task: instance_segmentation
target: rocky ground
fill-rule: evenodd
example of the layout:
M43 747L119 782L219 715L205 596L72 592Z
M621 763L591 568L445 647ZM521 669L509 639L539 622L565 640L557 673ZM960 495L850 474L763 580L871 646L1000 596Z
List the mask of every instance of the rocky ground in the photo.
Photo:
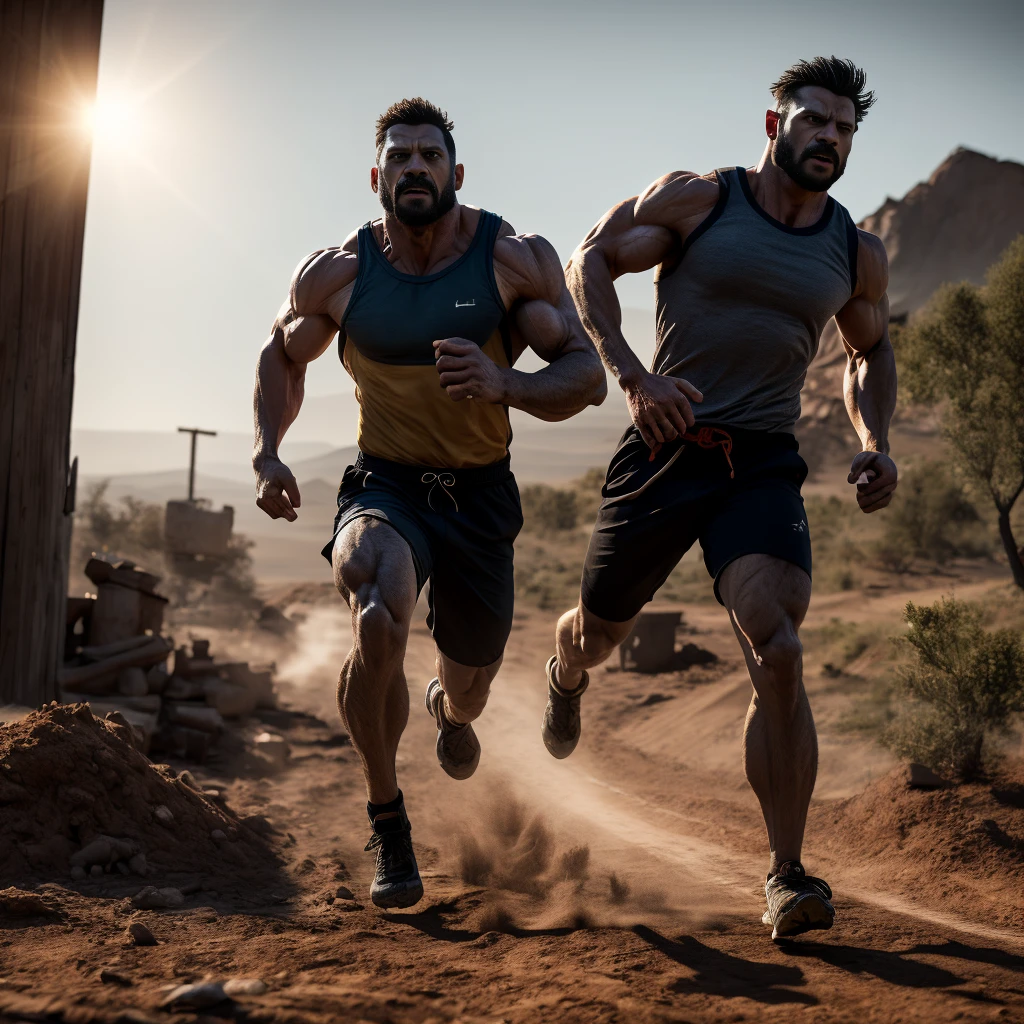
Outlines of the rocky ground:
M475 778L459 784L442 775L434 759L432 723L418 699L432 672L432 646L423 625L415 628L406 665L414 701L399 765L426 888L425 900L407 912L380 913L367 899L372 866L358 763L334 713L332 685L349 630L337 603L308 605L295 654L280 666L285 706L249 724L285 737L291 752L279 767L241 742L225 742L204 766L176 763L158 771L117 752L122 739L105 727L28 720L2 728L0 763L24 774L33 755L49 749L57 726L92 737L39 796L53 834L72 810L78 816L74 842L16 862L11 850L43 841L0 823L0 887L0 1021L130 1022L235 1019L257 1021L487 1022L934 1021L1024 1020L1024 922L1021 905L1024 853L1024 779L1016 761L986 786L927 794L908 790L888 754L838 726L863 684L855 663L838 675L826 648L808 650L807 682L821 728L821 775L808 833L806 862L836 890L837 921L833 931L776 948L760 921L765 852L758 812L739 765L738 741L749 690L724 612L711 605L687 608L688 640L718 655L718 662L655 676L599 669L585 703L585 740L569 761L550 760L539 739L543 664L550 648L551 614L525 611L517 617L506 661L479 729L485 755ZM810 637L834 618L893 627L907 594L850 592L817 600L805 626ZM105 833L147 849L146 876L116 867L74 879L61 858ZM178 891L181 904L158 908L138 894L147 888ZM1003 592L983 574L961 582L966 597ZM100 822L82 806L99 789L108 794ZM951 589L941 581L920 581L922 601ZM25 794L7 789L0 796L8 813ZM154 819L156 805L172 810L171 823ZM68 802L68 786L87 794Z

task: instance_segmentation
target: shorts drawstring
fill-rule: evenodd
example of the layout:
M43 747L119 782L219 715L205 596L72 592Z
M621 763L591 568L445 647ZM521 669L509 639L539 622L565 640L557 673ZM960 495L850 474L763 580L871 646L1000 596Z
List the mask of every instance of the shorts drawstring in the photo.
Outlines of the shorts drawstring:
M425 472L421 478L421 483L431 485L427 497L428 506L434 511L439 511L431 504L435 488L440 487L443 493L449 497L453 503L456 512L459 511L458 504L454 496L449 489L455 485L455 475L449 472L436 473L432 472Z
M730 478L735 479L735 472L731 457L733 442L731 435L726 431L720 428L703 426L698 428L696 435L689 431L681 435L681 440L696 443L700 447L706 449L720 447L724 455L730 470ZM649 461L653 461L661 445L651 450ZM715 435L723 435L716 439Z

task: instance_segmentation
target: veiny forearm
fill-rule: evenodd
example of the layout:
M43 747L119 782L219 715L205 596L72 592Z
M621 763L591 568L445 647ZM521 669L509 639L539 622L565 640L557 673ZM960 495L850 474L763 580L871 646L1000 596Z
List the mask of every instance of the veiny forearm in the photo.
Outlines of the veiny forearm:
M645 368L628 344L621 330L621 307L615 290L613 276L604 255L597 249L577 250L566 271L567 285L575 303L583 326L593 341L604 363L621 384L644 372Z
M888 429L896 405L897 377L894 353L886 330L879 345L864 355L850 350L844 381L844 398L849 417L860 439L863 450L889 453Z
M531 373L510 369L503 370L505 380L504 403L546 421L560 421L571 417L590 405L600 404L608 393L604 369L591 351L569 351L540 370Z
M253 458L254 464L267 457L277 458L278 448L287 430L297 417L304 395L305 364L293 362L285 351L283 330L277 326L271 338L261 350L257 365L254 398L255 441Z

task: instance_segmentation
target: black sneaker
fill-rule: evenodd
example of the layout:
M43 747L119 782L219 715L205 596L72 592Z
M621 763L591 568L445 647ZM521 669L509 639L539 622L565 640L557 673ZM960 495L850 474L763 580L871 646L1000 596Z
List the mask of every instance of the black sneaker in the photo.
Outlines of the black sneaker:
M832 892L828 884L822 879L806 875L804 868L799 862L789 861L783 864L775 875L767 877L765 890L768 905L761 922L773 926L772 940L776 942L782 941L810 930L831 928L834 920L835 911L831 902Z
M365 851L375 850L377 855L375 877L370 889L371 900L377 906L383 908L405 908L415 904L423 897L423 887L418 870L411 840L411 827L403 806L396 815L390 816L379 816L371 822L373 833L365 847Z
M588 673L584 671L579 685L572 691L566 691L560 688L555 680L555 668L558 658L553 655L547 663L548 700L542 726L542 735L545 746L551 755L559 759L567 757L574 751L581 734L581 722L580 699L590 683Z
M456 724L449 721L444 714L444 690L436 677L428 684L425 700L426 707L435 719L437 730L436 752L440 766L452 779L463 780L469 778L475 771L479 763L481 748L471 724Z

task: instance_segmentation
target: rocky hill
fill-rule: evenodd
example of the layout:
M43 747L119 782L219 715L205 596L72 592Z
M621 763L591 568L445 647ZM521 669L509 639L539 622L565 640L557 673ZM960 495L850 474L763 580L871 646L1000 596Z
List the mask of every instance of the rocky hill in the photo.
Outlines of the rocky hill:
M860 222L860 227L881 237L889 257L891 317L902 319L924 307L936 289L946 282L970 281L982 285L987 269L1017 235L1024 232L1024 165L1011 161L1002 161L959 147L936 170L928 181L917 185L901 199L887 198L880 208ZM800 433L803 446L816 449L825 438L815 435L850 432L841 397L841 385L846 359L834 320L823 334L818 355L806 378Z

